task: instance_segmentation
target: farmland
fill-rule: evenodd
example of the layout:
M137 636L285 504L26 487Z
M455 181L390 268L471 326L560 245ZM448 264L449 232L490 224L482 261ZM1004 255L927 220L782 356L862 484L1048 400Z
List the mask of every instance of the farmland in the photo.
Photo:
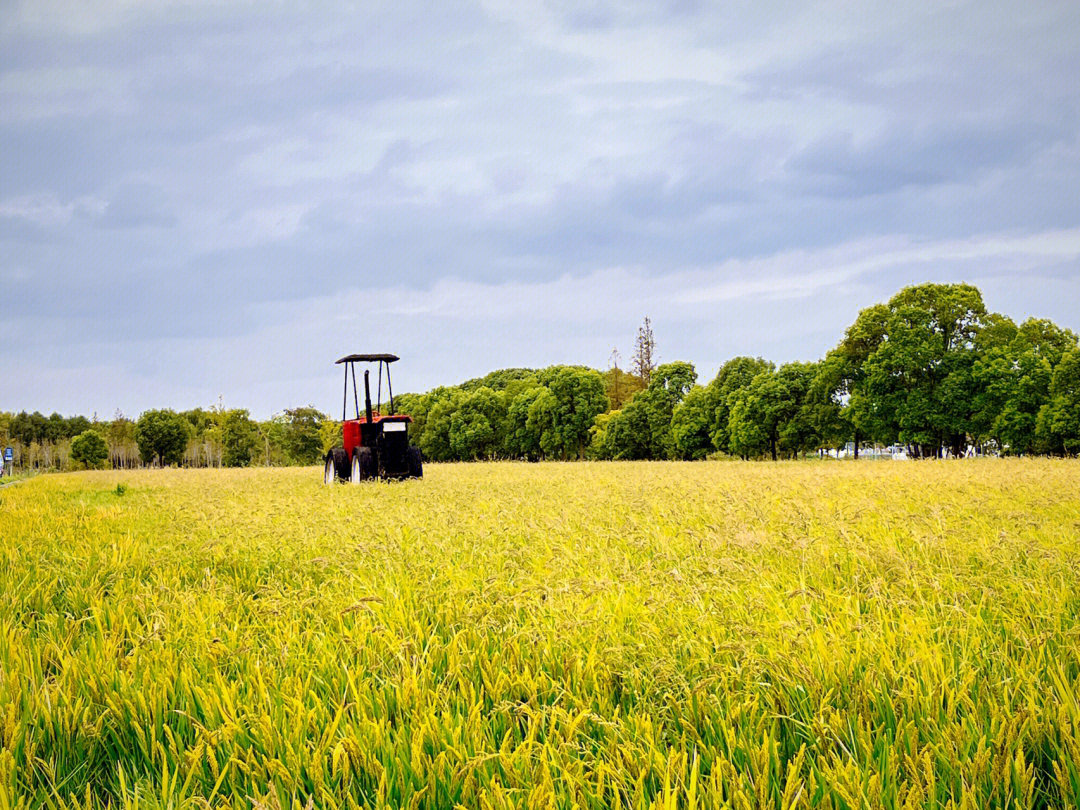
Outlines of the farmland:
M443 807L1076 807L1080 801L1080 470L1075 461L1012 459L940 462L625 463L432 465L423 481L324 487L315 469L165 470L42 476L0 492L0 808L31 806Z

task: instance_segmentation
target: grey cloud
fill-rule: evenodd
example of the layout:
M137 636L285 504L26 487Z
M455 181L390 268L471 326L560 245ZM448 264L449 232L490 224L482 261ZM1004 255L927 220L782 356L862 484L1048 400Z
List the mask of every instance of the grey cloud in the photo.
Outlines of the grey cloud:
M165 192L160 187L145 183L128 183L120 186L113 192L100 217L94 218L94 225L105 228L113 228L168 227L176 224L177 219L171 208Z
M0 125L0 196L50 191L71 196L97 192L130 166L131 155L122 151L118 127L100 118L84 121L79 128L59 127L53 123L39 122L17 127Z
M794 155L786 162L786 169L800 188L807 193L855 197L893 192L908 186L929 186L966 180L976 173L997 167L1027 164L1037 152L1068 136L1064 128L1056 132L1040 127L1016 123L1003 128L986 127L964 131L946 130L927 133L893 131L866 144L855 144L850 136L838 134L817 141Z
M486 290L586 279L622 267L648 278L722 265L728 275L751 272L728 260L815 252L865 239L947 240L988 233L1038 233L1080 225L1080 88L1080 26L1074 4L868 8L855 14L831 5L555 4L539 19L514 7L388 5L353 13L335 5L164 9L138 4L101 23L87 18L51 31L44 16L30 28L16 12L0 24L0 94L11 75L20 111L0 118L0 312L11 330L0 353L5 368L35 357L43 369L35 397L60 397L48 369L91 366L106 351L116 366L116 405L153 389L187 401L201 390L199 353L266 340L283 318L296 341L326 341L324 319L360 317L337 303L357 288L415 299L454 280ZM404 336L387 320L384 333L428 358L416 388L487 368L465 368L446 345L499 346L484 363L541 363L611 339L616 321L637 320L638 299L620 301L617 288L595 303L596 318L553 336L539 313L524 312L512 328L441 323L454 340L426 335L423 321ZM922 270L910 268L852 282L835 308L815 298L813 318L788 301L777 308L791 323L771 338L760 324L727 313L702 355L739 349L788 357L812 355L825 335L839 335L855 304L884 296ZM110 77L110 105L90 108L47 90L49 70ZM309 369L284 350L281 362L242 405L269 410ZM702 325L685 326L675 306L653 313L671 337L664 356L690 355ZM1025 303L1052 314L1066 286L1026 291ZM999 292L1008 289L1007 262L990 257L981 270ZM1047 262L1040 275L1063 285L1076 264ZM14 213L29 200L48 201L33 217ZM29 313L48 313L35 329L15 328ZM804 272L790 262L783 266L797 289ZM48 101L49 116L21 114ZM145 359L172 355L155 373Z
M747 97L758 99L799 99L809 95L820 96L834 96L868 102L880 102L890 90L890 82L884 71L903 54L901 45L897 43L877 48L859 46L831 49L808 58L768 65L745 74L741 77Z

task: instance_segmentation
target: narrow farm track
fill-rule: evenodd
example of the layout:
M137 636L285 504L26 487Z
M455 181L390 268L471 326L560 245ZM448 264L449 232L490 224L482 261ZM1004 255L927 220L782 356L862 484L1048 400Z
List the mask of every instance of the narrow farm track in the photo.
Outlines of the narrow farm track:
M423 481L325 487L317 469L178 470L41 476L0 493L0 807L407 807L1060 808L1080 806L1080 463L1047 459L942 462L497 464L431 465Z

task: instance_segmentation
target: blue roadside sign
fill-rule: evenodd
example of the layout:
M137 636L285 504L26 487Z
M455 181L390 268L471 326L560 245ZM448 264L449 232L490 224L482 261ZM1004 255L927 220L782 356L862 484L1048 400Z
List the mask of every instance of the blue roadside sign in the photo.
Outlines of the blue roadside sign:
M4 460L8 462L13 461L13 448L9 446L4 449Z

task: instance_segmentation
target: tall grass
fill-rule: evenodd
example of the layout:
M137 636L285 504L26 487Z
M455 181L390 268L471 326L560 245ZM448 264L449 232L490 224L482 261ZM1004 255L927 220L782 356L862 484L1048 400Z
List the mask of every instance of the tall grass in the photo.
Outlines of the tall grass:
M0 491L0 810L22 807L570 807L893 808L1077 807L1080 801L1080 466L1058 460L987 460L920 464L713 464L435 465L423 481L326 488L314 470L156 471L49 476Z

